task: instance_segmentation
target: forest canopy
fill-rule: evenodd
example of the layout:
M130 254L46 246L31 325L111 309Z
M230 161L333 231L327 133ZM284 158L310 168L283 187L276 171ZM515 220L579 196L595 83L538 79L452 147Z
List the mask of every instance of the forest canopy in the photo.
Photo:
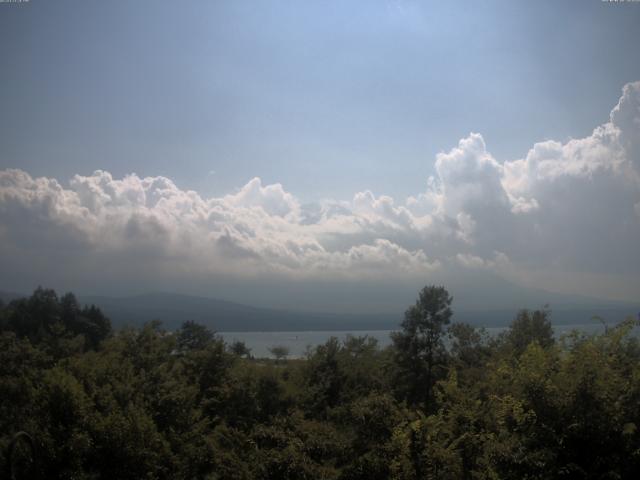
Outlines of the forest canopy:
M113 331L108 318L96 306L81 306L71 292L60 297L52 290L39 288L31 296L0 305L0 468L18 478L217 479L459 479L638 478L640 466L640 344L633 331L638 322L630 318L593 336L578 332L555 338L549 310L519 311L507 331L494 337L469 325L455 322L453 300L443 286L428 286L420 291L389 347L382 348L370 337L333 338L314 348L302 359L287 359L287 352L274 345L276 360L253 358L245 344L226 344L215 332L187 319L178 331L166 331L159 322ZM33 452L26 443L21 437L33 441Z

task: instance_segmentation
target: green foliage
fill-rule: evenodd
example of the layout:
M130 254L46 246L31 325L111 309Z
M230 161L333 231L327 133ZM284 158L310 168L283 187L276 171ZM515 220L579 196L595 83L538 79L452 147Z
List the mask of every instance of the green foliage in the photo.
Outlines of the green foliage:
M223 397L220 402L220 412L228 425L247 431L257 422L264 423L277 416L286 414L291 403L291 397L287 395L285 383L279 370L268 364L258 364L246 362L235 364L229 372L229 377L222 392Z
M389 385L385 371L387 356L379 351L376 340L368 337L354 337L350 336L342 343L335 337L330 338L324 345L320 345L308 354L306 361L302 367L302 401L308 414L321 418L325 418L329 410L337 406L365 396L372 392L387 390Z
M192 321L188 321L183 323L177 334L177 345L181 352L196 350L200 350L205 348L214 340L214 334L205 326Z
M339 434L331 424L304 419L301 415L297 414L287 417L279 417L270 425L258 426L252 436L252 440L255 444L257 449L255 478L260 479L306 480L319 479L338 479L338 472L334 464L336 458L342 455L342 446Z
M443 339L446 333L445 328L449 323L452 315L451 304L452 298L444 287L428 286L420 290L417 302L405 312L405 318L401 325L402 331L393 333L392 338L395 349L395 360L397 364L397 384L404 398L412 405L421 405L430 411L434 410L432 391L436 380L443 377L446 372L447 353L444 346Z
M536 342L541 346L546 348L554 344L553 331L550 320L551 311L546 308L531 312L525 309L520 311L508 330L503 337L510 350L517 355L521 354L531 342Z
M629 319L599 335L570 334L555 342L547 311L520 312L507 332L496 340L466 324L449 324L451 298L442 287L427 287L406 314L403 330L394 336L394 345L381 351L374 339L362 337L333 338L309 351L306 358L283 361L251 358L243 345L229 346L206 328L189 321L176 333L166 332L158 321L112 333L108 321L96 307L81 307L71 293L58 298L52 290L38 289L32 297L0 307L0 471L7 472L7 448L16 431L26 431L34 439L37 461L28 477L35 479L307 479L356 480L462 479L637 478L640 474L640 347L634 319Z
M269 352L275 357L277 361L285 360L290 354L290 351L288 347L280 345L277 345L269 348Z
M250 350L243 341L234 341L229 347L230 352L239 357L249 357L251 352L251 348Z
M383 393L372 393L364 397L355 400L345 407L337 411L334 417L338 424L345 426L350 436L349 461L343 468L343 473L341 478L353 480L360 479L387 479L390 475L390 466L393 460L392 449L392 439L397 426L402 424L409 416L409 412L399 404L391 395Z
M451 341L450 352L453 362L456 363L460 370L483 367L489 353L487 333L483 328L479 330L471 325L463 323L453 323L448 330L448 335Z
M34 344L45 346L54 357L60 358L91 349L97 349L99 344L111 334L111 324L108 318L98 308L93 305L81 308L75 296L71 293L67 293L59 299L55 291L38 287L29 298L14 300L4 307L0 319L0 331L12 331L21 338L27 338Z

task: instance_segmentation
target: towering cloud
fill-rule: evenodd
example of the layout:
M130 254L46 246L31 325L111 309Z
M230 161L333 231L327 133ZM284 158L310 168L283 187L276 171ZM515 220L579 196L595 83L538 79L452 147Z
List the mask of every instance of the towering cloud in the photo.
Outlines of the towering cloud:
M103 270L124 275L144 264L153 275L219 277L229 275L237 278L273 275L286 279L359 279L389 281L400 276L427 279L452 269L486 269L531 283L550 278L575 280L576 289L590 294L598 278L611 279L611 291L625 285L620 296L640 296L640 82L627 84L607 123L597 127L589 137L562 142L548 141L535 144L524 158L502 162L493 157L478 132L460 140L455 148L437 155L434 176L428 179L425 191L402 202L366 191L358 193L349 201L331 201L305 207L279 184L264 186L259 178L252 179L236 193L218 198L204 198L196 192L180 189L169 178L129 175L119 180L103 170L88 176L75 175L66 186L51 178L34 178L20 169L0 171L0 256L5 286L13 275L24 275L25 264L37 264L39 268L54 269L51 253L67 252L63 268L73 272L78 282Z

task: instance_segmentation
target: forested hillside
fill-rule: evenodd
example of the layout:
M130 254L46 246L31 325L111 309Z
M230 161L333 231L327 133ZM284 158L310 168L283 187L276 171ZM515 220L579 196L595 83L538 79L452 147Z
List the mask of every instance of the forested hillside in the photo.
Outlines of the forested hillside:
M549 310L519 311L507 332L493 338L466 324L452 323L452 299L443 287L425 287L407 313L389 348L380 349L373 339L350 337L342 343L334 338L297 360L254 359L242 344L228 345L206 327L186 320L180 329L171 333L154 321L139 329L113 330L108 320L97 307L81 307L71 293L59 297L51 290L39 289L29 298L0 305L0 468L18 478L131 479L459 479L640 478L640 344L633 331L638 321L630 318L594 337L576 333L554 340Z

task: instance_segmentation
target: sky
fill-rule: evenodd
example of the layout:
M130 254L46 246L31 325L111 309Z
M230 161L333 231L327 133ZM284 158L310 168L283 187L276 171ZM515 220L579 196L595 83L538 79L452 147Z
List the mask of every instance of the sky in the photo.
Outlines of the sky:
M27 291L39 284L91 294L123 294L162 290L218 297L259 305L330 311L389 311L413 299L419 285L443 282L477 303L505 304L504 293L522 288L625 301L640 300L640 79L640 3L589 1L508 2L326 1L32 1L0 5L0 290Z

